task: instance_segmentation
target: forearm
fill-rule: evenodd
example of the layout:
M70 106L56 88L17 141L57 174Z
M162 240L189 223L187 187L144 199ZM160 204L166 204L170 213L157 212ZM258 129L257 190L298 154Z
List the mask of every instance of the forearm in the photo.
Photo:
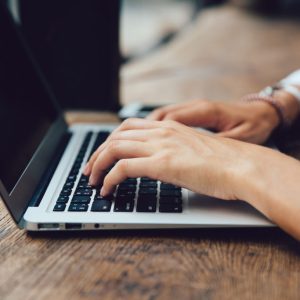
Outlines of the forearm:
M298 221L300 217L300 187L299 183L300 175L300 162L281 153L269 149L265 149L258 147L256 156L254 160L253 167L248 175L247 186L244 192L243 199L256 208L284 230L299 240L300 240L300 224Z

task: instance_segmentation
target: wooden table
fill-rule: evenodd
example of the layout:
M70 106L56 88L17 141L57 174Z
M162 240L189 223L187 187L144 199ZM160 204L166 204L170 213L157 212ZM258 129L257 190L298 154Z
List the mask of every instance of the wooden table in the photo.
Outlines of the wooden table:
M17 228L0 203L0 299L22 300L67 299L239 299L300 299L300 258L299 243L278 229L214 229L127 231L121 232L30 234ZM299 37L300 33L293 21L283 20L265 20L229 5L222 8L211 9L204 13L185 36L180 37L182 47L177 40L171 45L150 57L142 59L127 66L123 71L123 101L128 102L138 99L148 102L154 99L158 102L165 101L182 101L193 97L234 98L242 94L259 88L300 65L300 38L293 40L284 33L287 28ZM284 38L289 45L282 44L280 51L260 54L258 48L268 43L263 37L270 38L269 43L279 45L278 38ZM251 37L256 33L259 44L250 49L246 48L247 38L243 37L239 43L236 35L239 29L244 32L246 27ZM67 119L71 122L82 120L103 120L103 116L92 114L69 114ZM220 37L228 55L209 50L203 42L204 38L208 39L216 46ZM228 53L230 49L226 47L228 40L224 35L226 26L236 31L233 36L235 53ZM196 43L199 34L203 38L198 46L202 49L197 55L189 48L184 47L186 41ZM186 57L182 55L184 48L191 54ZM218 22L214 22L212 17L223 22L221 28ZM248 55L254 52L258 61ZM209 29L210 35L205 35L205 28ZM292 143L290 149L295 149L296 143ZM267 64L274 69L265 68ZM197 31L197 24L202 24ZM244 23L244 31L240 28Z

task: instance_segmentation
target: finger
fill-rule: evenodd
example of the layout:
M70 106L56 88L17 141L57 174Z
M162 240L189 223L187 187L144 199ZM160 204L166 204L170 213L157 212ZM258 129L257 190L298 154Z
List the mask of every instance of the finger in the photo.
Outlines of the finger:
M113 136L112 134L110 141L117 140L121 140L140 141L146 141L150 138L148 137L151 136L156 133L156 129L131 129L133 130L128 130L116 132Z
M89 184L94 186L99 184L101 178L108 168L110 167L117 161L124 158L129 158L146 157L151 154L151 148L143 142L119 141L112 141L106 149L100 153L92 167L91 173L90 175Z
M199 126L209 128L207 127L216 129L218 122L219 116L216 111L216 107L213 103L207 102L199 102L196 107L192 106L187 107L180 110L173 111L166 114L163 120L173 120L184 124L190 126Z
M229 138L236 139L244 141L249 141L249 135L247 134L249 131L249 125L245 123L242 123L244 124L234 127L234 128L227 131L222 132L215 134L218 136Z
M124 121L122 125L119 126L108 138L96 151L92 156L90 160L87 164L84 170L84 175L89 176L96 159L102 151L106 148L108 143L120 132L130 130L145 130L150 129L165 128L170 127L183 130L186 131L191 130L187 127L183 129L179 126L183 126L176 122L171 121L160 122L162 121L153 121L142 119L129 119L125 121Z
M112 135L110 139L103 143L94 153L91 157L84 170L84 175L89 176L90 176L91 171L96 160L99 155L107 146L110 142L116 140L120 140L137 141L144 142L150 139L157 137L157 129L153 129L145 130L141 129L143 130L130 130L117 132Z
M133 129L148 129L155 128L159 125L153 121L143 119L135 118L131 118L126 120L123 123L113 131L104 143L100 145L96 151L93 154L87 163L83 171L84 175L89 176L91 172L92 168L93 165L96 159L101 152L102 150L106 148L108 142L112 139L114 135L121 131L123 131Z
M163 120L164 116L168 113L174 111L179 110L188 106L192 104L189 102L187 103L183 103L168 105L161 108L159 108L155 110L146 117L146 119L151 120L156 120L158 121Z
M149 158L135 158L131 159L123 159L118 162L111 170L106 176L103 183L103 186L100 193L103 197L109 194L114 190L115 186L119 184L128 178L147 177L151 178L156 179L153 175L153 161Z
M98 148L91 156L89 160L86 164L84 168L83 173L86 176L90 176L93 166L95 162L99 155L107 145L108 143L106 140L105 142L101 144Z

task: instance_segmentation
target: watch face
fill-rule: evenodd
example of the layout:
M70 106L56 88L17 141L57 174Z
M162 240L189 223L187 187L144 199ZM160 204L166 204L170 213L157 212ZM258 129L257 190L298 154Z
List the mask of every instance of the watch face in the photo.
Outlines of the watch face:
M272 96L274 92L274 88L270 86L266 87L264 90L265 96Z
M276 86L269 86L267 87L260 92L260 96L269 96L269 97L273 96L273 95L275 91L280 89L280 87Z

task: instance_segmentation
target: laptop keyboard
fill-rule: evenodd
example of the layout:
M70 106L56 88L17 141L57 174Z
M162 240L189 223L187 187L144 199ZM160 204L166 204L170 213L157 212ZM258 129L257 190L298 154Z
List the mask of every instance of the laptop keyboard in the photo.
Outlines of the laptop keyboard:
M182 213L182 193L181 188L168 183L157 181L147 177L137 178L129 178L118 185L114 194L104 197L100 196L100 188L91 187L88 183L88 177L81 174L81 170L85 156L93 134L92 132L88 132L81 147L74 163L53 209L54 212L62 212L66 211L75 212L85 212L89 211L94 212L142 212L153 213L157 212L164 213ZM110 132L101 132L98 133L90 155L105 141Z

